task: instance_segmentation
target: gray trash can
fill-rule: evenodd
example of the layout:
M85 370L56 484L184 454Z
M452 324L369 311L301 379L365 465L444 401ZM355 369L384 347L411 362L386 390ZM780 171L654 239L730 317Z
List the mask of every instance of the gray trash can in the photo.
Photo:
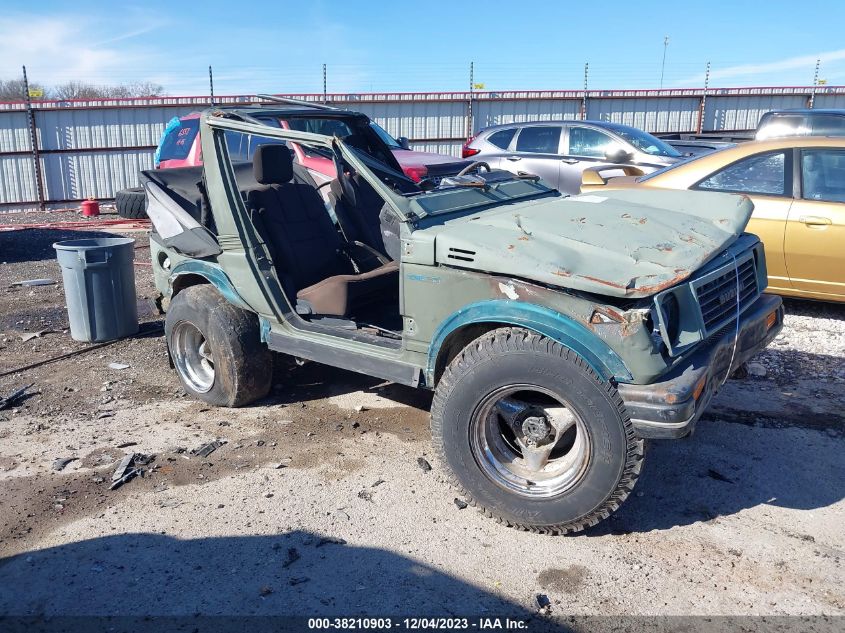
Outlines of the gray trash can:
M62 273L72 338L77 341L96 342L107 341L138 333L137 305L134 270L134 238L95 238L63 241L54 244Z

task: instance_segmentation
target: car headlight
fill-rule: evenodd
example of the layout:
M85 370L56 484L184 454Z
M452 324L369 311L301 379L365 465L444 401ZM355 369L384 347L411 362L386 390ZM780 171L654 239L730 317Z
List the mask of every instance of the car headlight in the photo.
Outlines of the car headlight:
M659 306L660 314L660 322L662 331L668 343L672 345L676 342L680 328L680 306L677 298L674 293L667 293L662 299Z

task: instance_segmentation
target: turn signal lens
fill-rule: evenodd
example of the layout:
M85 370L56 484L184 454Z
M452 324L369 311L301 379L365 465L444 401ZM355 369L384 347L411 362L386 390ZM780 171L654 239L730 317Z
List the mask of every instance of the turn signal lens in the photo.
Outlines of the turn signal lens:
M777 319L777 315L776 312L772 312L767 316L766 321L766 325L767 331L773 327L776 323Z
M693 393L694 400L698 400L704 389L706 384L706 376L703 376L699 381L696 386Z

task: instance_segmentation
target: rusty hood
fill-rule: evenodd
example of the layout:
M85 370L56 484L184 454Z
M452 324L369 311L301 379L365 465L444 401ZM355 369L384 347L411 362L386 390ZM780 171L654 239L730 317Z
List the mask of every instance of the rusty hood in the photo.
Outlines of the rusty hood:
M544 199L512 204L453 220L426 230L435 232L435 255L437 263L529 279L548 284L619 297L646 297L684 280L737 239L750 219L754 204L745 196L722 193L633 189Z

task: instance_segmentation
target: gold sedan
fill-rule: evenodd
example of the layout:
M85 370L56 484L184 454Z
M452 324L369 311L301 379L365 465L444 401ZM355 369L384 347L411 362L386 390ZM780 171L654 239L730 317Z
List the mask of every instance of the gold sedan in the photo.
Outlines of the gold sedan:
M624 176L612 177L620 172L609 167L598 167L585 171L582 176L581 192L634 187L730 192L749 195L755 205L747 230L759 236L765 247L770 293L821 300L845 302L845 138L819 137L801 137L746 143L701 156L645 176L637 173L636 167L623 167Z

